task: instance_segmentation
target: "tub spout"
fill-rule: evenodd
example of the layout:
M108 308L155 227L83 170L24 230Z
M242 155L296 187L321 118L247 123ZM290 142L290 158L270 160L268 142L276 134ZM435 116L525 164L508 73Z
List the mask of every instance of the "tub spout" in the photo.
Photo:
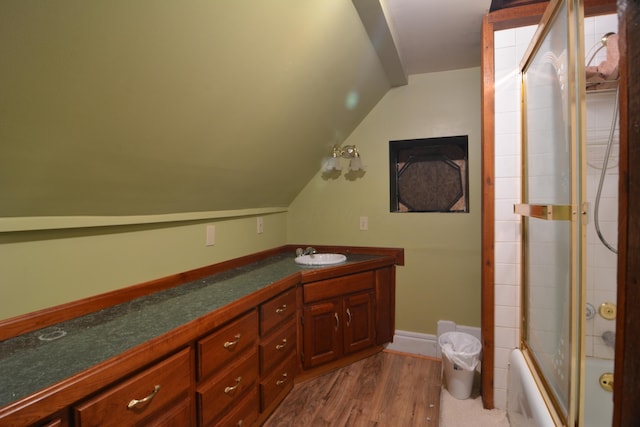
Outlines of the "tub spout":
M612 331L605 331L602 335L603 340L606 345L612 348L615 348L615 333Z

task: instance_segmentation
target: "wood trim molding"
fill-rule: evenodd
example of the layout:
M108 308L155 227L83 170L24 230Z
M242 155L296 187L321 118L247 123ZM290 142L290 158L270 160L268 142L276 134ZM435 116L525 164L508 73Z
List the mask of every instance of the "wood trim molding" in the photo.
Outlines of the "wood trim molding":
M637 167L640 163L640 6L637 1L620 0L619 6L620 86L620 133L618 241L618 281L615 364L614 379L614 403L613 426L633 426L640 425L640 389L637 385L640 381L640 318L640 271L639 267L640 263L640 172Z
M482 32L482 52L481 59L482 81L482 173L482 240L481 315L481 334L483 347L481 365L481 383L483 406L487 409L494 409L494 386L493 382L494 374L495 322L495 297L494 284L495 270L494 266L495 214L494 209L495 191L494 170L495 146L494 87L495 74L494 53L494 29L487 14L483 19Z
M482 197L482 232L481 315L481 332L483 349L481 387L481 392L484 408L491 409L495 408L494 395L495 333L495 266L494 251L495 229L495 163L495 96L494 31L535 24L543 14L547 3L539 3L501 10L485 15L482 25L482 46L481 61L482 83Z

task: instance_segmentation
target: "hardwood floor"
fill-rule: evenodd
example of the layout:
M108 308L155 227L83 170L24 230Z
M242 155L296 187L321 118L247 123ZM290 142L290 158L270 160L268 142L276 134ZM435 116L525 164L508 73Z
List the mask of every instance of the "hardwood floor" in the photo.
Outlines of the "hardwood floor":
M428 358L386 351L382 351L356 363L316 378L297 384L278 408L262 426L268 427L285 426L325 426L338 427L391 426L395 427L412 426L438 427L441 384L441 368L440 361Z

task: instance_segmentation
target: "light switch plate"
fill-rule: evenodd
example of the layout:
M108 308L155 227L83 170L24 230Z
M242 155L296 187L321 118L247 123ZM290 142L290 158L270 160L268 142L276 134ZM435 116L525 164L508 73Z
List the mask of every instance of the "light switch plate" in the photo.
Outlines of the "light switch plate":
M211 246L215 245L215 225L207 225L206 228L206 246Z
M359 224L359 228L361 231L365 231L368 230L368 217L366 216L361 216L360 219Z

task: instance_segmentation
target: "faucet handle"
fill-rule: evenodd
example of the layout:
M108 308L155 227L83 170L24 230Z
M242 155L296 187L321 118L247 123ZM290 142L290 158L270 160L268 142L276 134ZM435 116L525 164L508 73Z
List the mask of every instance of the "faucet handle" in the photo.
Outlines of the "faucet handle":
M296 256L302 256L304 252L302 248L297 248L296 251Z

